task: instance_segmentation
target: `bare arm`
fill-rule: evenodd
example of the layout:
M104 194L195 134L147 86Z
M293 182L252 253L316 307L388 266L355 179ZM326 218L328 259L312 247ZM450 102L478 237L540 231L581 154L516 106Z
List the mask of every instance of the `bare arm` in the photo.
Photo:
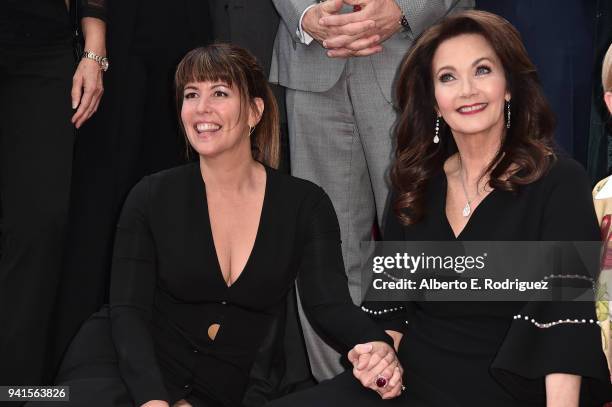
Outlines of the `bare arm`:
M140 407L169 407L169 405L166 401L158 400L153 400L146 402L147 403L141 405Z
M561 373L556 373L552 374L548 374L545 379L547 407L578 407L581 381L581 376Z

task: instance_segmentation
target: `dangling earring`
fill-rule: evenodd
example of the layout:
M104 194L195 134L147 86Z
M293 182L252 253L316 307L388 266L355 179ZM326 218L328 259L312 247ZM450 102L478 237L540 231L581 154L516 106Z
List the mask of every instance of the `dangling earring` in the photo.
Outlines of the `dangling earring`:
M440 140L439 136L440 120L440 116L438 115L436 119L435 126L435 135L433 139L433 143L438 144Z
M250 127L252 126L248 125L249 129L248 137L250 137L254 131L255 127Z
M511 110L510 101L506 101L505 103L506 111L506 128L509 129L510 129L511 125Z

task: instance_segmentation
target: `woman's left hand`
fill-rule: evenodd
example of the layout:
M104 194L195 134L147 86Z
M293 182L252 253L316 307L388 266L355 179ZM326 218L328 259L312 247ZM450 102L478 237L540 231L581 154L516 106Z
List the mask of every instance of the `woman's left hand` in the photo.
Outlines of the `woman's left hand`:
M102 70L99 64L94 60L83 58L80 62L73 77L73 82L71 94L73 110L78 108L71 120L77 129L97 111L103 92Z

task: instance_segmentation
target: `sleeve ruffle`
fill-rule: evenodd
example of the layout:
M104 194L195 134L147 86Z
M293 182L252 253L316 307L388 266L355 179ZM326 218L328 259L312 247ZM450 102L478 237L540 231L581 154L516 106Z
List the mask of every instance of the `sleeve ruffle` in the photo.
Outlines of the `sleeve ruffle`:
M608 369L604 359L601 347L592 345L599 343L601 332L592 303L588 302L529 302L524 306L519 314L515 315L510 328L491 366L491 374L502 386L516 398L525 402L546 402L545 376L552 373L564 373L582 376L581 399L581 406L600 404L611 399L612 391Z

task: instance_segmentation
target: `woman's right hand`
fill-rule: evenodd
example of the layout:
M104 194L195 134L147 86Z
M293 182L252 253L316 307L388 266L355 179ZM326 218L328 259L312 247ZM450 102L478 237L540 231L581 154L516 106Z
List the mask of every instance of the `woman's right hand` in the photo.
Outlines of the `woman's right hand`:
M169 407L169 405L166 401L160 400L151 400L141 405L141 407Z
M356 345L348 354L348 358L353 365L353 374L361 383L364 387L369 388L379 393L383 399L388 399L396 397L400 395L403 387L402 382L403 369L400 364L394 349L385 342L376 341L368 343ZM386 384L380 388L376 382L381 377L386 380Z

